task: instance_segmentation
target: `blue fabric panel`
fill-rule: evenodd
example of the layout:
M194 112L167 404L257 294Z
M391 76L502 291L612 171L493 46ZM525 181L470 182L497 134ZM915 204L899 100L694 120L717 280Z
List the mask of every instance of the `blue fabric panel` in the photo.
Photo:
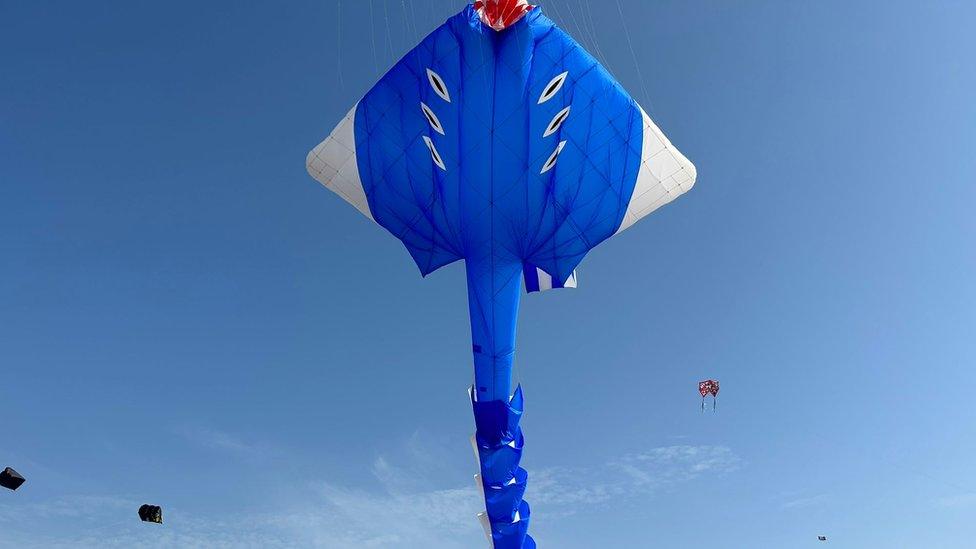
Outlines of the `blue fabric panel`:
M535 547L535 542L527 535L530 519L530 508L528 502L522 501L518 509L520 521L515 523L505 522L492 522L492 536L494 543L494 549L525 549L531 547Z
M523 399L521 387L518 387L509 404L501 401L472 402L476 428L475 439L478 448L482 479L485 486L503 486L516 477L524 445L524 438L519 424L523 411Z
M619 226L633 190L639 166L643 127L639 108L620 86L583 48L536 9L506 31L497 32L483 25L470 5L432 33L402 59L362 99L356 113L356 143L360 175L374 219L402 241L424 275L458 259L466 259L473 340L483 350L474 357L479 400L505 399L510 391L519 295L516 274L528 262L551 274L558 288L590 249L612 235ZM565 83L548 101L538 102L554 77L566 72ZM450 101L439 96L428 80L428 69L440 76ZM543 137L554 116L568 106L569 115L557 131ZM442 124L444 135L432 129L419 104L426 104ZM562 141L566 143L553 168L541 174L543 166ZM423 138L428 137L446 166L443 170L434 162Z
M476 401L472 403L474 412L478 437L487 444L492 446L504 444L517 438L519 432L519 424L524 408L524 397L521 387L518 386L509 402L499 401Z
M466 267L469 309L473 344L481 347L481 352L474 352L475 385L479 401L506 400L511 389L511 374L515 348L516 324L521 292L521 263L517 261L503 262L499 257L469 257L466 261ZM488 254L494 254L494 250L488 250Z
M615 80L585 50L536 8L505 31L497 32L483 25L470 5L422 40L367 93L355 112L355 138L359 172L373 219L402 241L424 276L458 259L465 259L475 372L475 414L485 482L517 478L522 437L518 422L522 406L508 406L523 269L536 266L552 276L555 288L561 286L588 251L617 231L636 183L644 128L639 108ZM528 506L511 492L486 504L507 508L489 515L510 517L517 499L526 508L520 523L499 526L496 548L527 546ZM545 102L538 101L555 77L566 72L565 84ZM546 130L565 107L570 109L565 121L546 137ZM443 135L425 115L420 103L427 106L439 122ZM494 401L504 408L501 412L479 406ZM563 147L549 170L544 168L562 143ZM433 71L443 94L431 83L428 71ZM516 449L498 443L517 440Z
M486 508L489 512L489 517L493 522L514 520L514 512L518 507L523 498L527 483L528 475L526 470L520 467L515 472L515 483L501 486L484 486L486 501ZM492 515L492 510L503 514Z
M523 452L524 440L520 431L513 447L508 445L496 446L488 446L478 439L479 450L481 458L481 472L485 483L493 486L502 485L514 478Z
M528 478L527 472L519 466L524 440L519 424L524 408L524 398L521 387L517 387L509 403L501 401L471 402L476 426L475 436L480 464L482 487L486 497L485 506L497 547L525 547L525 530L528 526L527 515L521 515L522 508L527 511L528 507L523 498ZM511 525L517 510L522 518L517 529Z

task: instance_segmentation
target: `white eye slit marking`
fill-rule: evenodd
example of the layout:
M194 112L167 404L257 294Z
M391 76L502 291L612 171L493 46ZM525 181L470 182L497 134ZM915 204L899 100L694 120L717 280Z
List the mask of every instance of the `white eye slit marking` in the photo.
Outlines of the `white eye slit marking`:
M550 170L555 166L557 159L564 147L567 141L564 140L559 143L555 150L548 159L543 166L540 174L544 174Z
M553 78L546 87L539 99L537 104L543 104L554 96L562 87L568 75L568 71Z
M558 131L569 115L572 106L568 106L556 114L548 126L542 138L548 137Z
M429 82L436 94L444 100L449 103L451 102L450 96L446 85L441 77L429 68L426 70Z
M432 159L437 166L446 171L446 167L441 157L435 147L431 139L427 136L422 136L424 141L430 152Z
M441 123L436 115L425 103L421 102L421 107L422 111L426 118L429 124L433 130L442 135L446 135L443 127Z

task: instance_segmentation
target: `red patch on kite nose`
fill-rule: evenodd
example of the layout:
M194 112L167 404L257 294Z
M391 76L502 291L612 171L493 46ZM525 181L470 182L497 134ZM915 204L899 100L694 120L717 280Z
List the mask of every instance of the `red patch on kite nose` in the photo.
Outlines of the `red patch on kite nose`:
M529 4L527 0L475 0L474 7L483 23L498 31L503 30L518 21L528 12L532 10L535 6Z

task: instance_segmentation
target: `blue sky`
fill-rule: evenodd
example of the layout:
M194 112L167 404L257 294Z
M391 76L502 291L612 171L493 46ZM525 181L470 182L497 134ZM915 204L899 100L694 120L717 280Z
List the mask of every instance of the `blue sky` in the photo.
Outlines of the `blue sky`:
M472 372L463 269L457 263L422 280L401 244L307 176L303 159L389 65L465 2L459 0L239 2L0 2L0 458L29 477L21 491L0 493L0 547L478 547L482 543L468 436L473 428L465 391ZM543 547L813 547L824 533L833 547L970 547L976 492L970 468L976 449L976 407L970 401L976 357L976 215L976 108L972 2L621 1L599 10L578 0L542 0L543 9L602 59L700 171L693 191L592 252L580 268L580 288L527 297L521 310L517 375L527 392L525 426L534 535ZM701 414L696 383L709 376L722 381L718 412ZM167 525L139 524L134 511L145 501L165 506Z

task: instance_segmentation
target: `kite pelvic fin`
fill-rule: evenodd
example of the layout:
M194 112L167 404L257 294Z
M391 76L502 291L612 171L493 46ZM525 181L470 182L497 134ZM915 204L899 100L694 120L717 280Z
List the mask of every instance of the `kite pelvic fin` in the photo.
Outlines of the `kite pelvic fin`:
M553 289L562 288L577 288L578 281L577 272L574 270L566 280L561 282L550 275L544 270L526 262L523 267L523 276L526 293L541 292Z

